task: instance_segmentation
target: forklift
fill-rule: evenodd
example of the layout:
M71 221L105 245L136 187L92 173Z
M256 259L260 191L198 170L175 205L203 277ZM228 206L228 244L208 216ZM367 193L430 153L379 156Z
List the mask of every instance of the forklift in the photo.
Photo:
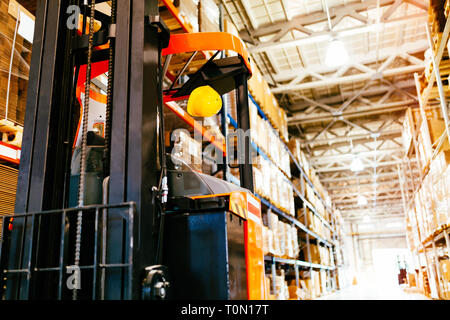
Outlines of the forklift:
M259 199L254 196L249 135L244 138L244 161L238 164L241 186L192 170L189 166L167 154L165 148L164 103L187 99L201 87L211 88L221 96L236 90L238 127L245 132L250 128L247 81L251 74L250 62L245 46L240 39L228 33L202 33L172 34L160 17L159 0L111 0L111 16L96 10L96 5L106 0L42 0L38 2L17 195L14 216L2 217L3 227L0 244L0 295L2 300L75 300L264 299L265 293L261 206ZM106 73L108 81L105 108L98 113L105 119L101 129L90 118L91 79ZM186 71L184 76L173 79L170 87L163 85L172 59L195 52L216 52L193 71L187 67L192 60L188 59L181 73ZM74 11L80 18L79 28L69 28L68 19L73 18ZM225 49L236 52L235 56L217 58ZM227 155L221 169L227 170Z

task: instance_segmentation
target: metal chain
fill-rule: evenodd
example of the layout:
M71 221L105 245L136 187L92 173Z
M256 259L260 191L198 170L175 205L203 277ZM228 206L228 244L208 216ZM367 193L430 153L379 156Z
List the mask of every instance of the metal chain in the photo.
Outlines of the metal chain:
M93 43L95 8L95 0L91 0L91 6L89 26L89 35L88 50L86 71L85 94L83 110L82 136L80 164L80 175L78 195L78 205L80 208L84 206L84 199L85 189L84 189L86 169L87 137L90 96L91 70L91 64ZM77 218L76 238L75 247L75 266L79 266L80 260L81 243L82 221L82 211L79 211ZM73 300L77 300L77 285L73 291Z

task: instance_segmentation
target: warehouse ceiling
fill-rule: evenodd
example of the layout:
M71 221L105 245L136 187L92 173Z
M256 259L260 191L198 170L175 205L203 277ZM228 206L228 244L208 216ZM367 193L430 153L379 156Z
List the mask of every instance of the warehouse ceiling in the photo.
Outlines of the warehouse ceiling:
M403 154L401 132L405 108L418 106L414 77L414 73L422 73L424 66L424 51L429 48L425 26L427 19L428 2L424 0L235 0L218 0L223 6L225 14L238 28L241 36L247 44L253 58L282 105L289 113L289 133L301 139L303 148L336 206L347 220L375 217L404 216L397 168L402 162ZM348 63L338 67L327 67L325 63L327 48L332 39L342 40L350 58ZM365 169L357 174L351 170L351 164L356 154L363 162ZM364 206L358 205L358 195L364 195L369 202Z

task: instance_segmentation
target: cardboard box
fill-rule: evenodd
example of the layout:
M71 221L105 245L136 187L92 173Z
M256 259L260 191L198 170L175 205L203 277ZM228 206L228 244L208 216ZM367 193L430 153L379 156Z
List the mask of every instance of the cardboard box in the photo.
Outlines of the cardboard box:
M443 120L433 119L429 119L428 121L428 125L430 136L432 146L433 145L437 145L440 138L443 134L445 130L445 121ZM450 150L450 146L449 143L448 138L444 137L445 140L443 145L442 146L441 150L447 151Z
M450 260L448 259L444 260L441 260L440 263L443 277L446 282L450 282Z
M264 298L267 300L269 300L271 295L270 293L271 289L271 282L269 276L265 276L264 278L265 282L264 280L265 288L265 293Z
M199 26L199 32L220 32L220 12L218 7L213 0L199 0L199 18L198 22ZM183 0L179 2L186 1Z
M295 159L300 163L301 163L301 144L299 139L293 138L291 139L290 139L288 143L288 147Z
M175 134L176 134L176 138L174 143L174 147L173 151L175 156L179 158L186 164L196 171L202 171L202 146L201 142L193 139L190 134L183 130L177 130Z
M408 283L410 287L416 287L417 285L415 275L414 273L408 273L407 277Z
M295 285L291 285L288 287L289 293L289 299L297 300L301 300L301 289L299 288Z
M12 76L10 81L9 92L8 119L16 124L23 125L24 123L26 104L29 70L22 61L23 59L30 65L32 44L25 40L18 34L16 38L15 51L12 67L12 74L21 76ZM16 18L10 13L13 13L11 9L14 5L17 13L17 3L3 0L0 3L0 12L3 12L0 16L0 33L5 36L0 38L0 67L3 71L0 72L0 118L4 120L6 112L6 100L8 88L8 80L12 49L12 42L8 39L13 39L16 25ZM33 17L27 11L26 15Z
M177 7L180 13L181 18L183 19L185 24L187 24L191 26L193 30L193 32L199 32L199 0L183 0L178 2L178 7Z

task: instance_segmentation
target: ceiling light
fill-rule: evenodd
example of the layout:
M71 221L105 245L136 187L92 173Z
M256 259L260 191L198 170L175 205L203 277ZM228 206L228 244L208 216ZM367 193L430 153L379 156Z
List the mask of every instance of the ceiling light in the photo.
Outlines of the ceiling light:
M395 227L399 228L403 227L403 223L399 222L393 222L389 223L385 226L388 228L395 228Z
M358 205L360 206L364 206L368 204L368 202L367 198L363 195L359 195L358 198Z
M327 50L325 62L327 66L332 67L337 67L341 66L345 64L349 61L349 57L346 49L342 41L335 39L333 39L330 43Z
M354 172L359 172L363 170L364 169L364 165L359 157L356 156L353 160L351 164L351 170Z

